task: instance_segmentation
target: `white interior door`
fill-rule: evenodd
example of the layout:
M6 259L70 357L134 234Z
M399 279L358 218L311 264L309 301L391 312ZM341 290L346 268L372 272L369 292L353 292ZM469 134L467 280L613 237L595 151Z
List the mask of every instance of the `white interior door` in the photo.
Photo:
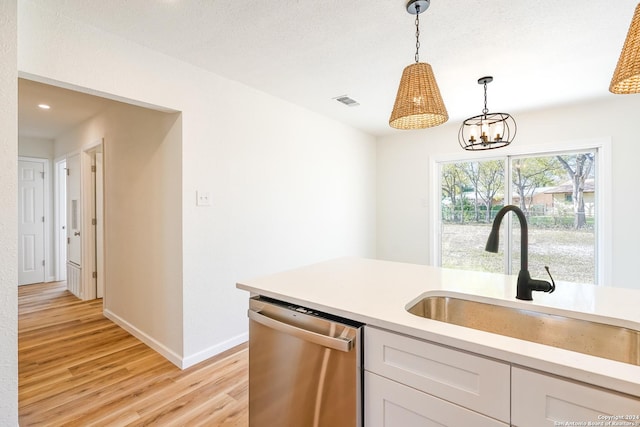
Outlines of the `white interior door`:
M67 168L67 206L67 260L81 267L81 237L82 223L81 200L81 170L80 155L78 154L67 158L66 166Z
M19 257L18 266L19 272L18 279L20 285L44 282L45 278L44 255L44 163L20 160L18 169L19 197L18 209L19 217Z

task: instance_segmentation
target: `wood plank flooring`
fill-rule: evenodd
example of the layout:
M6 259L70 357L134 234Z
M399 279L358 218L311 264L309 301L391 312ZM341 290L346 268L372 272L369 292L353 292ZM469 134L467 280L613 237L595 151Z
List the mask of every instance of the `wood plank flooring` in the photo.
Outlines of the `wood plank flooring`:
M21 427L34 426L235 426L244 427L248 425L248 350L245 344L185 370L181 370L102 315L102 300L83 302L67 291L65 282L19 286L19 421Z

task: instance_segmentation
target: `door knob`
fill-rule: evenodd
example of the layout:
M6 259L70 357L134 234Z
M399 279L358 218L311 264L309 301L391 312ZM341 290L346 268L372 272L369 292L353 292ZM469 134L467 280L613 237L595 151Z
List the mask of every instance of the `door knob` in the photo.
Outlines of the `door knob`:
M74 236L80 236L80 232L76 231L75 233L74 231Z

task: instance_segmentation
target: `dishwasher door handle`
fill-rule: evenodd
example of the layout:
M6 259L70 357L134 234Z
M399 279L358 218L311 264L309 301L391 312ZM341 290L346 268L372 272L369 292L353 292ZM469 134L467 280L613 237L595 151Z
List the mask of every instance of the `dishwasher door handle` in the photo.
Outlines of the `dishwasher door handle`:
M345 352L349 352L353 347L353 340L348 338L336 338L314 332L291 325L271 318L253 310L248 310L248 316L249 318L265 326L279 331L289 335L294 336L303 340L333 349Z

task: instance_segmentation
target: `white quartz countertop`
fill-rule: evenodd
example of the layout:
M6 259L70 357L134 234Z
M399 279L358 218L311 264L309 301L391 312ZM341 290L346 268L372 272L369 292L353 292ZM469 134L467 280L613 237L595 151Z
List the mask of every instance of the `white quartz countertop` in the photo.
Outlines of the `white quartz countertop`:
M516 276L447 269L421 265L357 258L341 258L240 282L236 285L240 289L348 318L370 325L443 344L508 362L615 390L640 397L640 366L610 360L428 319L408 313L406 308L426 294L457 296L487 302L488 298L498 304L542 311L552 314L570 310L574 317L614 324L640 330L640 291L613 287L559 283L553 295L534 291L534 301L515 300Z

